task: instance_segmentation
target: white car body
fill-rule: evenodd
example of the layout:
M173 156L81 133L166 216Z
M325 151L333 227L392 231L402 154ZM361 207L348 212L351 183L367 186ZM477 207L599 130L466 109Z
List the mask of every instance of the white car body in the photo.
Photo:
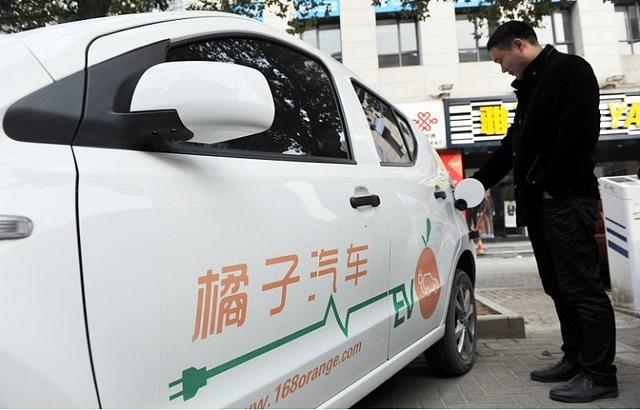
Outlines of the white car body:
M463 270L473 283L476 254L462 213L454 207L454 190L444 166L424 136L411 124L416 147L410 163L394 166L382 164L363 107L353 87L366 84L336 61L291 36L254 21L221 13L179 12L123 16L66 24L0 37L0 89L0 253L0 407L172 407L346 407L353 404L444 337L456 272ZM221 35L284 45L327 69L344 127L340 137L348 159L310 160L304 156L198 152L204 145L194 144L187 153L154 148L157 141L171 140L162 133L194 133L192 141L207 144L227 141L269 128L275 109L267 83L257 70L218 63L150 63L164 50ZM147 135L147 113L174 109L187 130L175 129L176 116L161 117L172 123ZM118 84L135 89L123 108L106 101ZM471 287L469 320L475 320ZM225 81L207 81L213 72ZM175 66L188 70L182 79Z

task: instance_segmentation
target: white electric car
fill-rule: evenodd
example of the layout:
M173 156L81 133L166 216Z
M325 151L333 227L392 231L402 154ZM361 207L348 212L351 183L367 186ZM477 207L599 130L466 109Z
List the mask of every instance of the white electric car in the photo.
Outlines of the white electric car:
M293 36L252 20L222 13L170 12L123 16L64 24L0 37L0 368L0 407L167 408L349 407L425 351L431 365L446 374L462 374L472 367L476 347L475 252L461 209L480 203L476 188L454 189L437 153L409 119L344 66Z

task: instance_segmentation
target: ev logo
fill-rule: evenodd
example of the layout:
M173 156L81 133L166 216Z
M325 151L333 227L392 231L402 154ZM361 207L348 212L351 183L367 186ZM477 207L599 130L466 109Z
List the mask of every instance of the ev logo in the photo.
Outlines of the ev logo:
M438 271L435 255L432 249L427 246L431 228L431 224L428 218L426 223L427 229L427 237L423 239L425 246L420 255L415 271L414 284L415 290L419 300L420 311L423 318L428 319L435 311L440 295L442 287Z

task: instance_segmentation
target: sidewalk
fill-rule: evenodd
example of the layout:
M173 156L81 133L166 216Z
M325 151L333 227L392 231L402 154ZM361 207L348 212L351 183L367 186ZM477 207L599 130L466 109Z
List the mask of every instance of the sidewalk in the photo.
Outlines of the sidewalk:
M529 375L531 370L556 363L562 356L560 330L552 300L544 292L539 282L531 245L528 240L500 242L485 242L485 253L478 255L479 281L476 294L510 311L517 312L525 319L526 339L480 339L478 345L478 359L476 363L484 371L488 371L493 374L496 366L507 374L512 373L512 379L498 380L498 384L505 388L504 393L496 397L498 403L502 400L517 407L528 408L640 408L640 318L640 314L628 314L619 310L615 311L617 344L615 364L618 368L618 377L620 396L616 399L600 400L592 403L568 405L550 400L547 395L551 385L531 381ZM485 258L515 258L517 262L510 262L514 267L515 284L505 287L505 279L498 274L495 278L479 276L488 269L489 260L485 264ZM535 276L523 272L535 271ZM531 392L523 395L522 391ZM508 400L505 396L511 396Z
M484 241L485 253L478 256L477 262L478 274L476 292L480 299L488 300L493 304L522 316L525 324L525 338L479 338L475 363L470 372L460 377L444 378L433 371L421 356L357 404L354 408L445 408L449 409L484 408L561 408L593 409L604 408L640 408L640 318L616 310L617 348L615 363L618 368L619 397L615 399L605 399L583 404L569 404L553 401L549 398L549 390L560 383L536 383L530 379L530 371L554 364L562 357L559 327L552 301L542 290L529 241L494 242Z
M356 408L433 408L456 409L505 408L544 409L593 409L608 408L640 409L640 377L638 368L640 364L640 347L638 343L638 328L619 329L618 353L616 358L620 396L615 399L607 399L581 404L570 404L553 401L549 397L549 390L562 383L540 383L532 381L529 375L532 370L554 364L561 358L559 334L530 333L525 339L481 339L478 344L476 360L473 369L464 376L453 378L444 378L433 372L423 358L417 359L378 389L357 404ZM633 341L635 346L622 341Z

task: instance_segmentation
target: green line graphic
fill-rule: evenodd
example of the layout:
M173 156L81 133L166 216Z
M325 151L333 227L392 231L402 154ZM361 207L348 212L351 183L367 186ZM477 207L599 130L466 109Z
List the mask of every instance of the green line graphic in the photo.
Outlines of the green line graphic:
M425 236L422 236L422 239L425 247L427 246L429 239L431 231L431 222L429 218L427 218L426 221L426 239Z
M182 371L182 378L169 383L169 389L182 383L182 391L169 396L171 401L182 396L184 402L189 400L195 396L200 388L206 386L209 379L258 357L317 330L323 327L327 324L330 312L332 312L342 333L348 338L348 331L350 318L352 314L372 304L385 298L390 295L394 295L399 292L406 292L404 283L390 290L382 293L349 308L346 315L344 323L340 316L332 294L330 297L324 315L323 319L306 327L231 360L218 366L208 369L206 367L199 368L191 367Z

